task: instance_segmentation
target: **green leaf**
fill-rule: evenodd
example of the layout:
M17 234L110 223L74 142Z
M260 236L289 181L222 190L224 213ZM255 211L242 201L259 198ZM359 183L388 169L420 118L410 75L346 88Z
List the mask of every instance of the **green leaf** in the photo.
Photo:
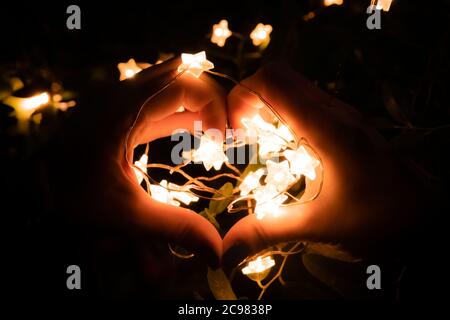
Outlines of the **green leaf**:
M314 254L323 256L332 259L347 262L357 262L362 260L353 256L336 245L321 243L308 243L306 249L306 253Z
M210 222L219 230L220 230L220 226L215 217L210 211L208 208L205 208L204 210L199 213L199 214L205 218Z
M307 254L301 255L303 264L310 274L342 296L346 298L360 298L367 294L366 282L364 265L359 263L351 263L335 260L314 254Z
M212 199L209 204L209 213L214 216L224 211L232 200L233 199L229 198L221 200L216 200ZM229 197L233 194L233 191L234 187L232 183L228 182L222 186L219 190L222 194L215 194L213 198L219 198L224 196Z
M214 270L208 268L207 278L210 289L214 296L218 300L237 300L236 296L232 289L231 285L227 277L221 268Z

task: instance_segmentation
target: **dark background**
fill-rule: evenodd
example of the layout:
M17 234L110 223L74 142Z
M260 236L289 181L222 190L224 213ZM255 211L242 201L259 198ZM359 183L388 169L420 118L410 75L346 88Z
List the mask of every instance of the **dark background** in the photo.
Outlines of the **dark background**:
M283 61L304 74L318 85L361 111L378 127L400 155L409 158L425 183L438 188L444 197L448 196L450 131L449 84L449 30L450 1L416 1L394 0L390 11L382 14L382 30L368 30L365 25L369 0L354 1L346 0L342 6L323 7L320 1L201 1L91 2L76 2L81 8L81 30L67 30L66 25L66 7L73 2L3 2L0 6L0 73L3 82L14 75L22 78L26 85L17 95L28 96L36 92L49 89L51 83L56 81L72 92L79 103L75 108L96 108L82 104L83 97L108 84L118 81L117 63L126 61L132 57L139 61L155 63L160 53L196 52L204 49L219 71L241 78L251 74L267 61ZM17 291L35 297L41 295L86 295L111 297L194 298L193 291L200 287L198 294L204 298L211 298L205 287L203 266L177 261L166 255L165 247L156 244L151 249L139 247L109 235L115 241L93 245L92 238L80 236L84 232L72 226L65 226L60 217L47 213L41 194L45 178L39 174L39 159L48 143L61 129L74 111L45 113L41 125L33 128L27 136L14 132L15 120L8 106L0 105L0 153L2 200L0 211L7 221L11 219L16 227L7 242L15 255L5 263L14 270L10 275ZM222 49L209 42L209 33L213 24L224 18L228 20L230 29L247 36L258 22L271 24L274 29L271 42L260 58L243 60L238 66L232 61L237 51L237 40L230 38ZM341 298L338 294L301 272L294 273L299 284L288 290L275 288L266 295L272 298ZM87 278L81 293L67 292L65 288L65 266L79 263ZM440 273L440 267L424 267L419 257L417 267L412 263L413 276L421 275L420 283L429 282ZM388 290L368 298L396 299L398 291L393 279ZM407 282L404 296L413 297L426 294L420 288ZM317 16L307 22L301 17L313 10ZM254 296L254 291L242 284L243 295ZM248 41L243 50L248 53L257 51ZM154 251L146 260L138 259L145 250ZM434 222L439 225L442 214ZM391 269L397 271L397 261ZM11 231L6 222L3 228Z

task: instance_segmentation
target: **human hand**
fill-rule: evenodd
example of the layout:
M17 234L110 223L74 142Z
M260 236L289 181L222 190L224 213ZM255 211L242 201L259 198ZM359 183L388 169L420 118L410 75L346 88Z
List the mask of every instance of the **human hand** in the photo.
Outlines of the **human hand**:
M273 65L262 69L252 76L243 81L244 85L260 93L276 110L298 136L306 138L322 159L324 171L323 189L314 201L299 205L282 208L282 213L277 217L267 217L258 221L254 215L250 215L239 221L229 230L224 239L224 255L236 250L241 255L254 253L264 248L281 242L297 240L312 241L338 244L355 255L376 255L385 251L389 246L394 252L400 244L400 239L412 230L422 209L421 190L391 153L387 144L379 133L354 109L322 91L300 75L281 65ZM249 118L257 113L258 98L242 87L236 86L228 96L229 119L233 128L242 128L241 119L245 117Z
M142 71L132 79L120 82L115 88L107 88L98 92L82 105L71 127L66 129L55 155L51 156L49 170L51 179L50 184L57 209L67 213L70 219L83 224L91 223L127 234L161 239L177 243L207 259L210 264L217 265L221 257L222 247L222 239L214 227L204 218L190 210L158 202L150 197L137 182L132 165L132 151L137 145L153 141L158 138L171 135L175 129L183 128L193 131L194 120L201 120L204 129L213 128L225 129L226 119L226 96L220 87L206 75L196 78L188 74L183 74L172 84L154 98L147 100L149 96L168 83L177 75L177 66L181 63L178 58ZM186 112L179 113L175 111L182 105L186 108ZM138 120L134 123L136 117L143 104ZM125 157L125 143L128 151ZM129 131L133 124L133 131Z

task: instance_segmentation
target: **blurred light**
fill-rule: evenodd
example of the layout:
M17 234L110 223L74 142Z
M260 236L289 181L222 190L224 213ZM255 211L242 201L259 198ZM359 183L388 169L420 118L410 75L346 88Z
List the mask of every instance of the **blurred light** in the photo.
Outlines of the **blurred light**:
M343 4L343 0L324 0L324 2L323 2L325 6L337 5L341 5Z
M261 23L259 23L251 33L250 36L254 45L258 46L262 44L267 44L270 40L270 34L272 31L272 26L270 25L265 25Z
M391 7L392 0L371 0L371 6L375 6L377 10L382 10L388 12L390 9L390 5Z
M227 20L221 20L219 23L214 25L211 38L211 42L216 44L220 47L224 47L227 38L231 36L232 32L228 29L228 24Z
M249 262L246 267L242 268L242 273L247 276L251 279L255 281L260 281L264 279L267 275L270 270L275 264L275 263L274 259L270 256L263 257L259 256L254 260Z
M117 66L120 72L120 78L119 76L120 81L134 77L135 75L144 69L145 69L151 66L151 64L141 62L137 64L135 60L131 58L127 62L121 63L120 62Z

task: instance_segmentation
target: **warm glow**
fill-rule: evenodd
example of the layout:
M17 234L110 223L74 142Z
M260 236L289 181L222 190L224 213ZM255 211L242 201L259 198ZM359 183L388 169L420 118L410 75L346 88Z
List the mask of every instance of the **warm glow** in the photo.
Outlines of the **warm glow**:
M337 5L341 5L343 4L343 0L324 0L324 2L323 2L325 6Z
M259 155L263 158L269 158L271 153L275 153L280 151L288 146L289 142L294 141L294 137L289 128L282 124L277 128L272 124L267 122L258 114L251 119L243 118L241 121L247 130L247 135L249 138L256 137L259 147Z
M228 37L230 37L232 33L228 28L228 24L227 20L221 20L219 23L214 25L211 38L211 42L216 44L220 47L223 47Z
M127 79L132 78L138 73L144 69L145 69L151 66L151 64L145 63L136 63L136 61L132 58L127 61L128 62L120 63L117 66L120 72L120 81Z
M150 184L150 189L151 197L157 201L165 203L176 206L180 206L180 201L187 205L188 205L192 202L196 202L200 199L189 191L190 186L181 186L171 183L167 183L167 180L162 180L159 185Z
M135 161L134 165L140 169L134 168L133 168L137 178L139 185L143 181L144 175L141 171L141 170L146 173L147 172L147 168L148 158L147 154L143 154L139 160L137 161Z
M245 178L239 186L239 190L242 192L240 194L243 196L247 195L252 191L258 187L261 186L260 181L260 179L264 173L264 169L258 169L258 170L254 172L250 172Z
M191 54L183 53L181 56L182 60L182 64L178 68L178 72L186 72L191 74L198 78L203 72L214 68L213 63L207 60L205 50L195 54Z
M16 117L20 120L28 120L35 111L40 107L49 103L50 97L48 93L45 92L28 98L23 98L11 96L4 100L4 103L14 108Z
M213 166L215 170L220 170L224 162L228 161L223 149L223 143L221 142L215 141L207 135L203 135L200 139L200 144L199 148L194 150L190 152L183 152L183 158L197 162L202 162L206 169L208 172Z
M275 217L279 216L280 212L280 207L283 202L287 200L288 196L284 195L285 194L278 195L279 193L275 185L269 184L262 187L257 188L254 192L254 198L256 202L255 213L258 220L262 219L268 215Z
M274 185L279 192L284 191L289 185L293 183L296 179L291 173L288 161L286 160L279 163L269 160L266 162L268 173L265 179L266 184Z
M386 12L390 10L390 5L391 7L392 0L372 0L371 2L371 6L375 6L377 10L381 10L386 11Z
M316 159L308 153L304 146L300 146L297 150L288 150L284 151L284 156L289 160L291 173L298 175L304 175L311 180L315 180L316 176L315 168L321 163Z
M260 256L255 259L256 260L250 261L247 265L247 266L242 269L242 273L245 275L253 274L257 273L261 273L272 268L275 264L274 260L271 256L267 256L263 258Z
M265 25L261 23L259 23L251 33L250 36L254 45L257 46L268 43L270 40L270 34L272 31L272 26L270 25Z

